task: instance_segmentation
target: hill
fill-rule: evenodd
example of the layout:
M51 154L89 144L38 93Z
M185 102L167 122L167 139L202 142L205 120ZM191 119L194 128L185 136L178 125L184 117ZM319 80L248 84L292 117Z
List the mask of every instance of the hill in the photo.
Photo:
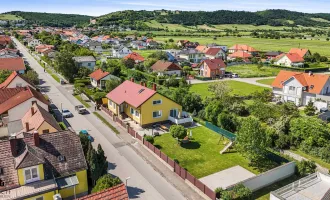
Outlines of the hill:
M15 11L11 11L13 12L4 13L0 15L0 17L3 16L14 16L18 19L23 19L25 20L27 24L36 24L42 26L52 26L65 27L69 27L74 25L78 25L87 24L89 23L90 16L83 15L69 14L49 13L29 12Z
M0 20L10 21L15 20L22 20L23 18L22 17L10 14L0 14Z
M154 24L156 22L170 24L180 24L186 26L233 24L263 25L278 26L292 26L321 27L330 27L330 14L324 13L316 13L314 14L290 11L286 10L268 10L255 12L222 10L206 12L207 11L170 11L166 10L156 11L137 11L127 10L125 11L120 11L111 13L98 17L97 20L99 25L113 25L111 24L126 26L139 30L146 30L152 28L150 22Z

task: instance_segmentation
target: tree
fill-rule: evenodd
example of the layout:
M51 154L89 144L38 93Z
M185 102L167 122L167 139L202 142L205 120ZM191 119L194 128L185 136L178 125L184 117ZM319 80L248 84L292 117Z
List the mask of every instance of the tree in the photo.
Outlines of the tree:
M123 59L123 62L126 67L130 69L134 68L135 62L133 59L129 58L127 59Z
M4 82L10 75L12 72L8 70L0 70L0 83Z
M228 113L224 112L222 112L222 113L218 115L218 121L217 125L224 129L229 131L232 132L236 132L237 124L236 125L236 120L234 116Z
M184 75L187 76L192 69L192 68L188 66L184 66L183 69Z
M157 60L168 60L168 56L166 52L164 51L159 51L155 52L149 55L148 58L155 58Z
M10 42L8 46L9 49L15 49L15 44L14 46L13 42Z
M268 89L265 89L261 91L255 91L252 95L254 100L258 100L262 102L266 103L271 101L273 97L272 91Z
M257 66L258 70L262 70L261 69L263 66L263 62L261 61L257 63L259 64Z
M222 112L224 108L224 106L219 101L215 100L213 101L211 101L206 104L207 105L204 110L205 110L205 119L213 123L213 124L217 124L218 118L218 114Z
M169 42L173 42L175 41L171 38L170 37Z
M39 77L37 72L33 70L28 70L26 74L24 74L25 77L34 84L37 85L39 85Z
M63 52L58 53L55 58L55 70L61 73L64 77L68 78L70 82L73 82L74 78L74 75L77 74L78 70L78 67L74 62L72 58L73 58L73 54L71 52L67 51L63 51Z
M87 154L90 144L91 146L90 142L91 144L90 140L89 140L87 135L85 134L80 133L79 135L80 141L81 142L84 153L86 159L87 161Z
M316 109L316 107L315 107L313 102L311 101L310 100L304 109L304 111L307 116L311 116L315 115Z
M243 119L241 125L239 130L238 130L236 142L237 142L237 148L241 154L247 158L252 162L257 162L265 157L266 147L267 149L267 139L264 128L263 129L259 120L253 117L249 117L245 119Z
M95 92L93 95L94 100L99 103L101 102L102 98L103 98L108 94L104 92Z
M93 180L93 184L95 184L98 179L102 176L107 173L107 171L108 163L104 154L104 152L100 144L99 144L97 148L97 151L93 149L94 150L91 150L89 166L90 166L91 178Z
M302 177L306 176L310 174L315 173L317 165L316 167L316 165L314 161L311 161L303 160L297 163L297 174Z
M113 177L111 174L108 174L104 175L98 179L95 186L92 190L92 193L94 193L102 191L108 188L114 187L115 186L121 184L121 180L117 177Z
M106 90L108 92L110 92L121 84L121 83L120 79L112 78L114 79L107 80L105 84Z
M187 135L187 130L181 125L172 125L170 128L170 134L171 134L173 138L184 139Z
M153 58L147 58L144 62L144 64L143 62L146 71L150 71L151 66L154 65L157 61L157 59Z
M86 67L80 67L78 70L78 77L83 78L88 77L88 75L92 73L92 70Z
M223 101L227 99L230 95L230 93L232 90L229 86L227 82L223 81L219 81L221 82L218 82L211 84L208 86L208 90L213 93L215 98L218 100Z

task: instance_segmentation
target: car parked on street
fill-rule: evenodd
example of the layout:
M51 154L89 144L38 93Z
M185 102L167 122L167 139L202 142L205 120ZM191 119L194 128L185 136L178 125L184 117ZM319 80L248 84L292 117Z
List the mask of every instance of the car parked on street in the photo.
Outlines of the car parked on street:
M62 111L62 115L64 118L68 118L73 117L73 114L67 109L63 109Z
M90 135L89 134L87 130L82 130L78 133L80 134L87 135L88 140L91 142L95 141L94 140L94 138Z
M77 105L76 107L75 105L75 109L79 114L83 114L87 113L87 109L82 105Z

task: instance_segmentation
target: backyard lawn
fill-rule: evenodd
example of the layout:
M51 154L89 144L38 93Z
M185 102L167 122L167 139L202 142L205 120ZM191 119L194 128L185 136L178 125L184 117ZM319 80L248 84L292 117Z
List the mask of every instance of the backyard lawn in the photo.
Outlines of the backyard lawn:
M133 50L133 52L135 52L139 54L146 59L148 56L155 52L160 51L158 50Z
M210 130L205 127L201 126L196 128L191 129L194 140L187 144L183 144L180 146L174 138L169 134L165 134L154 138L155 140L154 145L171 158L178 160L180 165L197 178L200 178L217 172L234 166L239 165L244 168L256 174L259 172L253 168L249 166L249 161L239 154L240 153L234 152L226 153L221 155L219 152L223 149L225 145L224 142L228 142L227 139L219 141L221 137L220 135Z
M259 86L246 83L237 81L229 80L230 81L226 81L231 89L232 89L232 92L230 92L234 95L239 95L246 96L251 94L255 92L256 91L261 91L268 88ZM208 85L212 84L212 82L207 83L193 84L189 90L198 94L203 98L213 95L208 90Z
M267 85L271 85L272 83L275 79L276 78L268 78L270 79L265 79L257 80L256 82Z
M260 69L259 70L256 64L246 64L242 65L230 66L226 68L226 72L229 72L236 73L242 78L261 77L266 77L277 76L277 75L281 69L279 68L267 67L265 66Z

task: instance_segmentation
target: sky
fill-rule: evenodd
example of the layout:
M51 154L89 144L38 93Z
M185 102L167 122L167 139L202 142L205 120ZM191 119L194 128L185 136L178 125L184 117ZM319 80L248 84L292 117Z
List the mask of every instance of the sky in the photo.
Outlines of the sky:
M226 10L235 10L256 11L268 9L283 9L311 13L330 13L330 0L278 0L274 1L266 0L192 0L113 0L14 0L10 1L0 0L0 1L4 1L0 7L0 13L11 11L24 11L43 12L60 13L81 14L93 16L98 16L116 11L125 10L157 10L161 9L172 10L180 10L195 11L199 10L203 11Z

